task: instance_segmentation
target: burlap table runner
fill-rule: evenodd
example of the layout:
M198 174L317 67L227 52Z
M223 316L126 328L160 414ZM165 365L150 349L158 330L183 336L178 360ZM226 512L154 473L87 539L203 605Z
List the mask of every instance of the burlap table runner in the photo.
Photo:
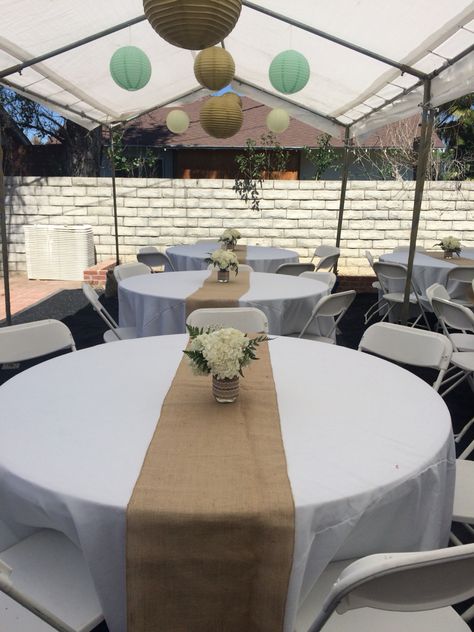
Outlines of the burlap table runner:
M450 259L445 259L443 252L430 251L426 251L425 254L436 259L444 260L448 263L452 263L453 265L468 266L474 266L474 259L459 257L456 255Z
M231 270L229 283L219 283L217 280L217 269L213 269L209 276L198 290L186 298L186 317L195 310L199 308L222 307L239 307L239 298L249 290L249 271L241 271L236 275Z
M247 246L245 245L236 245L234 248L234 253L236 254L239 264L245 264L247 261Z
M211 377L193 376L187 358L182 361L163 404L159 421L128 507L127 520L127 570L128 632L278 632L282 630L294 542L294 509L281 433L276 395L267 342L258 347L258 360L246 369L246 378L241 380L241 392L236 404L219 405L211 397Z

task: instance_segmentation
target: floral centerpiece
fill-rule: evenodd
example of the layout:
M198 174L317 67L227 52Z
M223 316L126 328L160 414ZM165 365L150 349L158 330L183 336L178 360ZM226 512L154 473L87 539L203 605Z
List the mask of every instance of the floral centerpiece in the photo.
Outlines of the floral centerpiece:
M191 366L195 374L202 375L212 374L213 383L213 395L219 403L229 403L235 401L238 395L239 387L239 376L243 376L242 370L253 360L257 359L255 354L258 344L269 339L265 334L250 339L245 333L233 328L209 328L205 330L195 327L187 326L191 341L189 348L183 352L190 358Z
M452 258L455 253L460 257L461 249L461 244L460 240L452 236L449 236L442 239L439 243L435 244L435 246L440 246L444 253L444 258Z
M232 250L235 246L237 240L241 238L240 232L236 229L227 229L223 232L219 238L219 241L225 244L228 249Z
M218 268L218 282L229 282L229 274L230 270L234 270L237 275L238 273L238 261L237 257L233 252L221 249L219 249L210 253L210 257L205 259L205 262Z

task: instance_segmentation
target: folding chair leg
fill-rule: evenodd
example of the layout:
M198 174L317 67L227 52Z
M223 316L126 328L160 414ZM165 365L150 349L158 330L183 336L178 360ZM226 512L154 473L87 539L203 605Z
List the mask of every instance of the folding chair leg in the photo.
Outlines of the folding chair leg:
M474 417L468 422L467 422L460 432L454 435L455 438L455 442L458 443L462 438L465 434L471 427L474 423Z

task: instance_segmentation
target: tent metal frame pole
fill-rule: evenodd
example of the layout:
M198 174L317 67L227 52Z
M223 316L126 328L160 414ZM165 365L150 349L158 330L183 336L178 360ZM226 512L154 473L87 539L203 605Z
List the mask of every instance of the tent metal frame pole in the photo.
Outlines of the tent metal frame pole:
M433 129L434 117L434 110L431 106L431 80L427 79L424 83L424 88L422 108L422 122L418 157L412 221L408 259L406 280L404 292L404 299L401 311L400 322L404 325L408 323L410 305L409 300L411 291L413 267L414 258L416 250L416 243L420 217L424 186L426 175L428 161L428 157L431 147L431 138Z
M3 164L2 131L0 126L0 226L2 250L3 278L4 282L5 305L6 321L8 325L12 324L10 296L9 271L8 250L8 242L6 224L5 190Z
M350 127L346 127L344 141L344 147L343 166L341 180L341 188L339 205L338 222L336 238L336 247L340 247L342 229L342 225L345 202L350 160L350 152L349 148L351 143L350 136Z
M109 127L110 139L110 145L112 182L113 204L114 220L115 242L115 251L116 265L119 265L120 261L119 256L118 223L117 203L116 186L115 163L115 151L113 135L113 131L111 127Z
M94 41L101 38L129 27L141 22L145 21L146 17L142 15L94 34L81 39L28 60L10 67L0 72L0 79L12 74L23 71L23 69L42 62L69 51Z
M273 18L279 20L327 40L344 47L393 67L397 68L404 73L410 74L421 79L426 79L428 75L409 66L396 61L357 45L305 24L289 17L253 3L247 0L242 0L242 5Z

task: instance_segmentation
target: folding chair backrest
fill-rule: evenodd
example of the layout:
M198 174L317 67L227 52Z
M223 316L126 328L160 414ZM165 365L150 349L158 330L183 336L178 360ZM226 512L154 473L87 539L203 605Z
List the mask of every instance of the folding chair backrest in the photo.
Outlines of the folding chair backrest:
M196 243L216 243L218 242L218 238L217 237L215 238L210 238L200 239L196 240Z
M213 326L230 327L237 329L245 333L250 333L259 332L268 333L268 321L266 315L260 309L251 307L238 307L234 308L203 308L193 311L187 318L186 324L195 327L204 328Z
M365 255L368 261L370 266L373 268L373 266L375 262L373 256L370 251L366 250L365 253Z
M417 329L392 323L380 322L369 327L363 335L359 345L359 351L367 351L399 363L428 368L438 369L439 374L434 386L435 390L439 387L443 376L449 365L452 352L452 345L449 339L444 335L439 333Z
M465 283L472 284L474 279L474 266L457 266L449 271L447 279L447 282L454 281ZM452 259L453 263L455 263L455 259Z
M404 553L376 554L360 559L344 569L330 591L315 622L310 627L308 632L319 632L334 611L341 614L353 609L368 607L384 610L413 612L445 607L466 600L474 595L474 543L439 550Z
M252 267L253 266L251 266L247 264L239 264L238 267L239 271L243 271L252 272L254 271Z
M149 266L139 262L133 263L128 263L117 265L113 270L115 278L119 282L127 278L139 275L148 274L152 273Z
M442 298L433 297L432 300L433 309L441 321L449 328L465 331L474 332L474 314L469 308Z
M136 256L137 257L137 261L146 265L151 268L152 267L156 267L163 266L169 271L174 271L174 267L168 256L152 246L148 246L140 249Z
M333 270L337 265L340 254L338 253L332 254L321 258L316 267L316 271L323 270Z
M298 276L302 273L308 271L314 271L316 266L312 263L286 263L279 266L276 271L277 274L283 274L287 275Z
M431 305L432 305L432 298L439 298L447 300L450 300L450 296L445 287L438 283L434 283L426 289L426 295Z
M312 272L310 271L308 272L302 272L299 276L316 280L325 283L331 291L332 291L337 279L336 275L332 272L326 271L316 271Z
M334 321L330 330L325 337L330 338L345 313L352 303L357 293L353 290L342 292L321 297L313 309L310 317L299 334L299 337L303 337L306 331L313 320L321 316L326 316L333 317Z
M110 329L113 330L119 326L111 315L100 302L98 297L94 289L87 283L83 283L82 288L84 294L91 304L94 309L104 321Z
M60 321L52 319L47 319L34 322L4 327L0 328L0 364L7 363L19 362L68 349L72 351L76 350L74 339L68 327Z
M321 258L324 257L331 255L340 254L340 249L338 248L339 247L322 244L315 248L314 255Z

